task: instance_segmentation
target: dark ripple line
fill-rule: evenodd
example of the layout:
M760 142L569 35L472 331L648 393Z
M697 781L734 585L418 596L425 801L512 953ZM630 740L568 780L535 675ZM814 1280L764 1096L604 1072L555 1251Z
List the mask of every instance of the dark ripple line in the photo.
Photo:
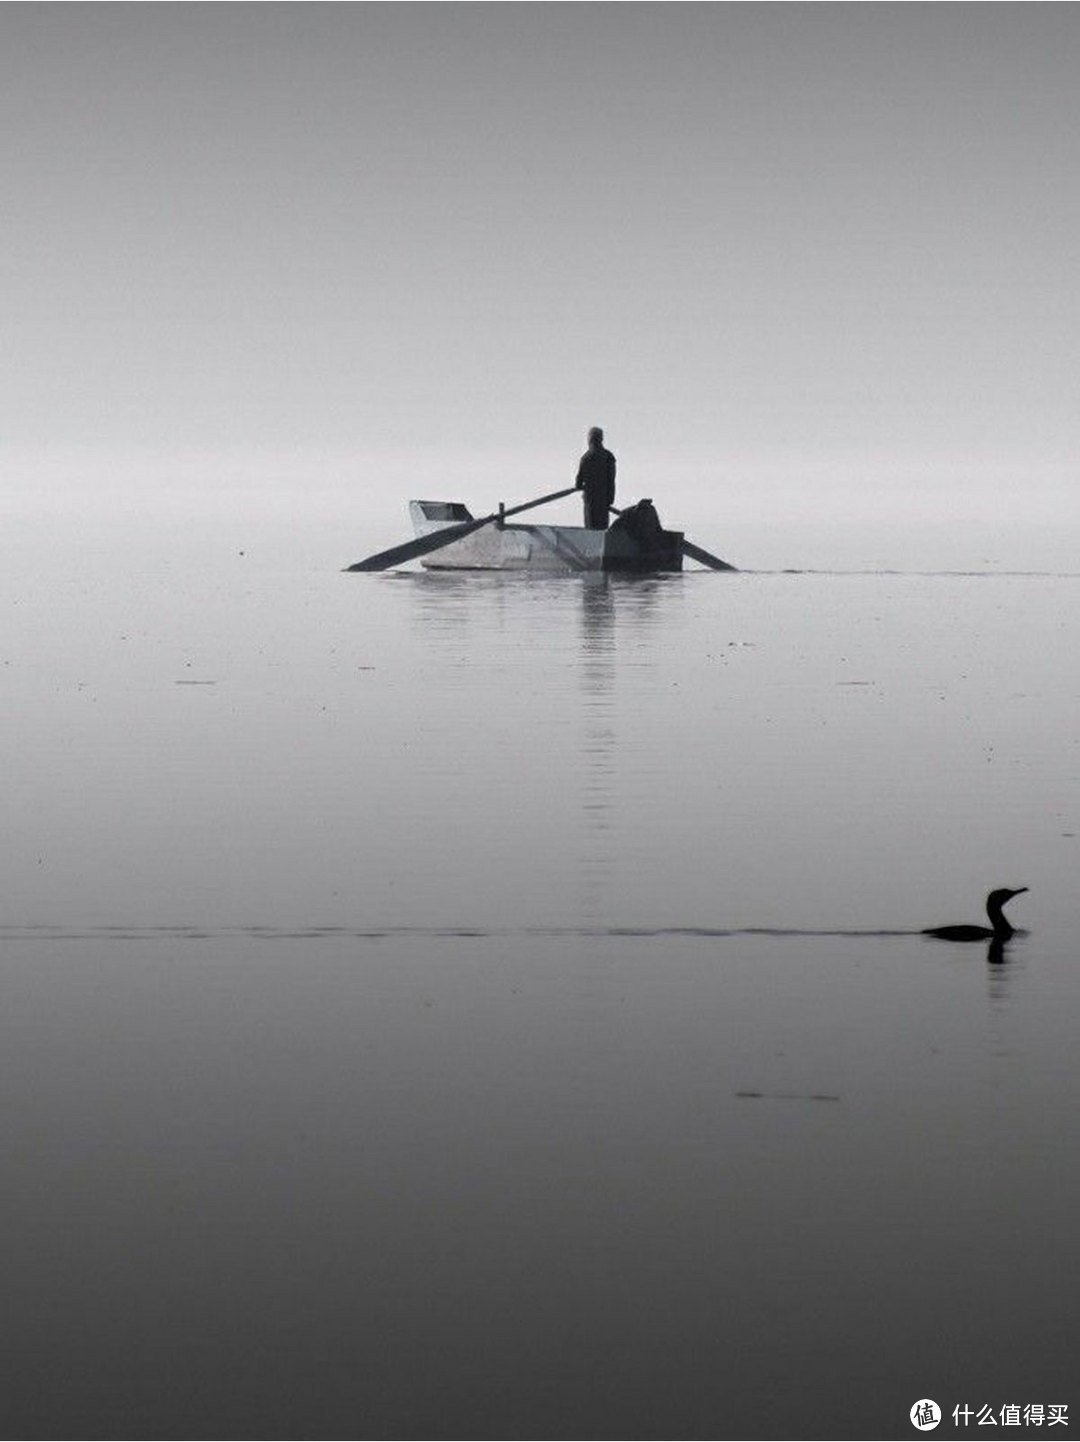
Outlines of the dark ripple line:
M768 1092L748 1089L734 1091L735 1098L744 1099L781 1100L811 1101L816 1102L841 1102L841 1095L832 1093L802 1093L775 1091Z
M1080 572L1032 570L918 570L887 568L829 569L813 568L786 568L766 570L741 568L738 574L742 576L810 576L834 577L859 576L877 577L962 578L1027 578L1080 579Z
M686 937L708 939L749 937L865 939L921 935L918 929L834 929L767 927L727 928L697 926L527 927L436 927L406 926L371 928L325 925L307 927L225 926L214 928L187 926L128 926L68 927L41 925L11 926L0 927L0 941L63 941L98 940L121 941L194 941L240 939L280 941L336 938L352 940L435 939L508 939L518 937L581 939Z

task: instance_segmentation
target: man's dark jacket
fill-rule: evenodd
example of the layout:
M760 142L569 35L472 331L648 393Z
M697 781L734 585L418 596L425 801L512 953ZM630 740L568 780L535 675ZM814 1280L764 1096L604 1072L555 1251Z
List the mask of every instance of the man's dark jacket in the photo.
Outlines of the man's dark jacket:
M597 529L607 529L609 507L614 503L616 462L613 454L602 446L588 449L580 462L575 486L583 490L586 515L586 526Z

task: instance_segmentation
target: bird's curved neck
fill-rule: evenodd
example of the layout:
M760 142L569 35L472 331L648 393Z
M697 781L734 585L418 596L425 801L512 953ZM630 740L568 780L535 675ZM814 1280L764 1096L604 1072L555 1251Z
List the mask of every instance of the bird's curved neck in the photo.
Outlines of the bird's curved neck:
M1002 903L995 901L987 904L987 911L993 930L994 936L1004 938L1011 937L1014 933L1014 928L1003 914Z

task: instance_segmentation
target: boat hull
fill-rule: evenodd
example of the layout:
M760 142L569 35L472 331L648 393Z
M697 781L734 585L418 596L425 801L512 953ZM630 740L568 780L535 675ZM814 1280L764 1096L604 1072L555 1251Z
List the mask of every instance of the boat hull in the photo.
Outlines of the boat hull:
M421 565L431 570L487 570L541 572L638 572L681 571L683 533L660 530L646 545L624 530L597 531L582 527L491 523L421 558ZM409 505L417 537L473 519L461 503L411 501Z

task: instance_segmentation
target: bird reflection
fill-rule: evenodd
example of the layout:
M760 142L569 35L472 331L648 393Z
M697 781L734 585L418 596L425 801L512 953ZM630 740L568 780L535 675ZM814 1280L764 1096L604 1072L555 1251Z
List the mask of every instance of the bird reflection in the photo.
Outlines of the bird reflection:
M987 994L990 1001L996 1005L1006 1005L1010 1000L1012 985L1016 975L1009 952L1008 942L996 939L988 944L985 976L987 980Z
M987 949L987 963L994 966L1003 966L1007 960L1006 945L1009 938L999 936L995 936L990 939Z

